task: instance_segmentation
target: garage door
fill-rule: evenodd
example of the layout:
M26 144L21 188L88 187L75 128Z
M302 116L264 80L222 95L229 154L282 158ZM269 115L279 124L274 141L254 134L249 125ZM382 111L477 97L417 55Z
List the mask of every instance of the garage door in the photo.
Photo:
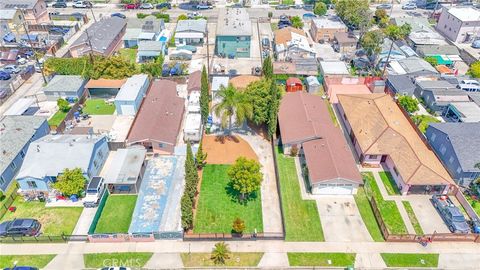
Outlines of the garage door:
M317 194L322 195L320 194L327 195L325 194L334 195L344 195L353 194L353 185L351 184L321 184L313 187L312 192L313 194Z
M132 105L121 105L121 109L122 115L135 115L135 113L134 106Z

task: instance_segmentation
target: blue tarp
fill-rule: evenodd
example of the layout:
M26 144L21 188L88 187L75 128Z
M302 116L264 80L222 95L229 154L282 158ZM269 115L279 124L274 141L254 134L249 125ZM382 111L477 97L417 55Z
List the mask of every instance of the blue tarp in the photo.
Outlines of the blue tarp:
M6 34L3 38L4 41L7 42L15 42L16 40L15 36L14 34L10 32L11 33Z
M28 34L30 35L25 34L21 36L22 41L23 40L27 40L36 41L38 40L38 34Z

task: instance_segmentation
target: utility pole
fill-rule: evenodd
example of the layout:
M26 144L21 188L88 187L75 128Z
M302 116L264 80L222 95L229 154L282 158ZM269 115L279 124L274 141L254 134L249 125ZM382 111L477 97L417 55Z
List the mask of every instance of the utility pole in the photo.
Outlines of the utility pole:
M44 83L47 84L47 81L44 72L43 67L40 63L36 52L33 46L33 44L30 38L29 32L28 31L28 27L26 27L25 23L25 16L24 11L23 9L19 9L21 13L23 22L21 22L25 32L26 32L28 41L30 45L34 55L36 62L40 69L43 79Z
M210 67L209 50L209 38L208 23L208 19L207 21L207 28L206 35L207 51L207 75L211 74L210 73Z
M95 15L92 8L94 7L92 6L91 2L87 2L89 3L89 8L91 12L93 18L96 23L97 21Z
M88 31L88 29L85 29L85 32L87 37L87 41L90 48L89 55L91 64L93 65L94 63L93 54L92 56L93 50L93 49L90 38Z

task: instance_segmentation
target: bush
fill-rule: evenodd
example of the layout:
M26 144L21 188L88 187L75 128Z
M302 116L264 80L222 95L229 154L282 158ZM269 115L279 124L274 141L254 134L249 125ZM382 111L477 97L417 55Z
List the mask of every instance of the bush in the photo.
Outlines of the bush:
M136 15L138 19L143 19L147 17L148 15L149 17L149 14L141 13L137 13L137 15Z
M85 189L86 179L83 174L81 168L76 168L71 170L69 169L65 169L62 174L58 177L57 181L52 186L59 191L65 196L78 195Z
M414 113L414 112L418 111L418 102L416 99L409 96L405 96L401 95L403 96L399 96L398 100L400 105L410 114Z
M182 14L178 16L177 21L186 20L188 19L187 15L183 14Z
M314 10L314 14L321 16L325 15L327 12L327 8L326 4L322 2L319 2L315 4Z
M437 58L430 56L428 56L424 58L424 60L434 67L438 65L438 61Z
M171 22L170 21L170 16L169 14L159 13L155 13L151 14L153 15L158 19L163 19L165 23Z
M295 157L299 154L298 153L299 149L298 149L297 145L293 145L290 150L290 156Z
M57 105L59 108L59 110L65 113L66 113L70 110L70 106L69 102L64 99L60 98L57 101Z
M247 198L249 194L257 191L260 187L261 183L263 179L263 176L260 170L261 166L258 161L252 159L248 159L244 157L239 157L235 162L228 170L228 175L230 179L230 183L231 187L239 193L240 197L240 202Z
M237 217L234 221L232 227L232 231L239 234L242 234L245 229L245 222L241 219Z
M72 58L57 58L53 57L47 59L44 64L44 70L47 75L53 74L53 73L61 75L80 75L86 77L91 69L91 65L88 57Z

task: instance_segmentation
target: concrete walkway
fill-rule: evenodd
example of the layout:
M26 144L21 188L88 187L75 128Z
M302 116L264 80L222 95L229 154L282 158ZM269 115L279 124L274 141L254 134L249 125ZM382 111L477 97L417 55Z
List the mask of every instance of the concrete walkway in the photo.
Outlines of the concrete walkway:
M265 268L277 268L288 267L289 263L287 253L267 252L265 252L258 265L258 267Z
M154 253L149 261L145 264L144 268L151 269L168 269L181 268L183 267L183 263L179 253Z
M386 267L386 265L379 253L359 253L356 255L355 262L355 267L361 269L372 269L370 268L378 269L382 269Z
M74 229L72 234L75 235L87 235L91 224L95 216L98 207L94 207L96 208L84 208L80 216Z

